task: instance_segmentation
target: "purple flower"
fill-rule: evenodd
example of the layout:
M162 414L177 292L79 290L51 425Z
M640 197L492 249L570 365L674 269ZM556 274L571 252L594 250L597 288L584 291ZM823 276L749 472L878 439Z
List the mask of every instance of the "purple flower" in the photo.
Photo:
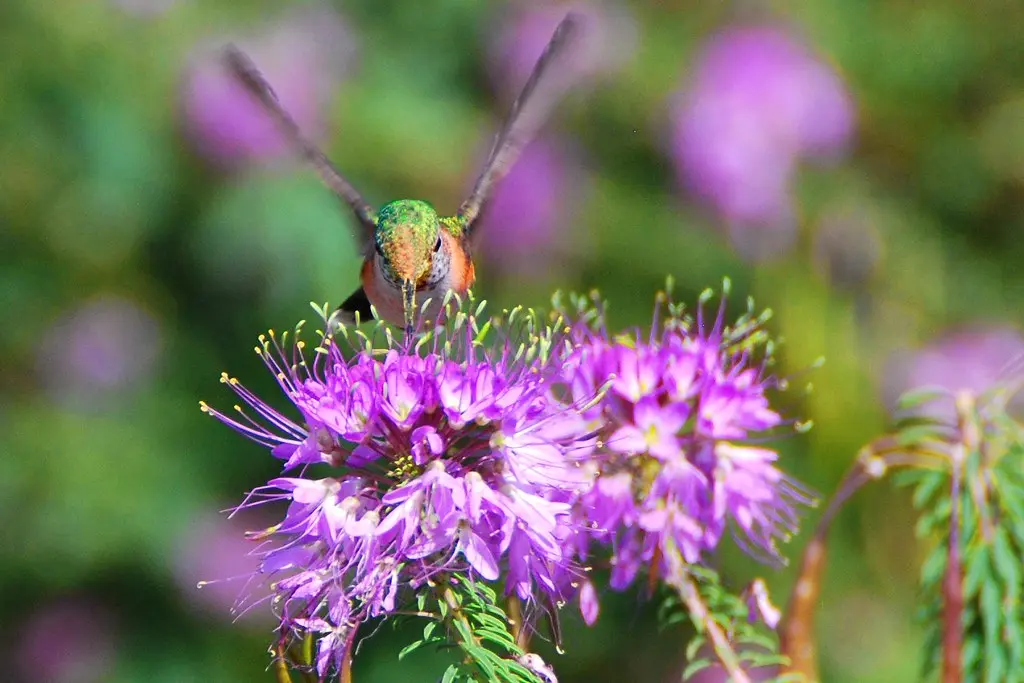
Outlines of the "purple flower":
M145 383L154 374L161 351L161 335L158 321L137 303L120 297L107 295L83 304L57 321L44 339L38 361L38 370L47 391L56 401L94 407L104 398L127 392Z
M596 623L600 610L600 604L593 581L587 580L582 583L579 593L580 607L580 611L585 623L590 626Z
M117 640L115 617L106 606L88 598L72 598L50 603L24 618L17 629L18 639L12 646L12 674L16 680L41 681L56 683L96 683L109 680L114 676Z
M697 432L711 439L742 439L749 433L767 430L781 423L781 417L769 407L757 371L753 369L742 369L739 365L728 375L721 370L716 370L713 382L706 383L700 397L697 422Z
M204 405L202 409L270 449L293 474L273 479L250 494L239 510L278 500L288 505L281 522L250 536L262 544L259 575L271 586L280 614L282 636L295 629L319 633L317 663L322 675L346 659L358 624L372 617L390 614L409 597L402 587L422 590L439 576L459 572L492 582L507 572L507 590L526 600L567 598L575 572L573 556L577 531L571 501L591 484L586 469L579 465L594 447L588 424L575 407L555 398L560 368L540 344L553 342L551 335L530 324L492 351L482 347L472 331L480 329L474 314L451 327L447 339L422 337L415 348L392 342L384 355L362 348L351 356L334 337L324 338L314 353L273 334L263 338L259 353L304 421L299 425L226 376L224 380L246 407L233 418ZM305 469L318 464L316 479ZM512 339L531 339L525 348Z
M500 21L503 31L490 43L493 47L491 63L493 77L510 99L514 98L525 82L560 21L571 11L581 14L586 28L567 61L568 66L562 76L569 82L589 81L619 69L632 54L636 41L636 28L634 20L622 8L605 3L570 2L556 5L524 5L517 16Z
M644 396L634 405L632 422L619 427L610 437L608 447L614 451L627 454L642 453L646 452L660 460L671 460L681 455L680 443L676 435L687 421L688 407L684 404L672 404L660 405L657 399L651 396Z
M730 524L739 543L755 556L778 558L776 542L796 530L797 506L814 502L808 494L775 467L776 453L768 447L749 445L783 424L783 419L769 406L765 391L773 384L751 354L763 334L749 313L732 329L724 327L721 309L714 324L707 328L700 311L695 321L669 315L649 338L617 336L615 343L608 343L601 311L576 327L576 343L565 362L566 379L579 398L610 386L595 410L585 414L602 441L590 464L599 472L591 487L579 498L575 510L586 522L591 540L613 548L612 588L625 588L645 565L656 574L668 574L676 557L693 564L716 546ZM581 602L591 613L594 606Z
M328 8L314 6L296 12L260 34L234 41L253 58L271 84L282 104L306 133L314 134L325 129L324 108L328 97L348 70L353 57L354 43L350 32L341 17ZM227 39L223 38L198 51L185 75L183 98L183 112L186 128L199 152L217 164L230 167L246 161L276 157L288 151L273 122L254 99L225 69L220 59L220 51Z
M176 543L177 549L173 565L174 577L185 600L195 607L214 616L227 616L230 609L234 607L239 595L238 579L249 578L258 567L258 560L251 554L252 544L242 537L243 526L236 520L229 520L212 515L195 519L183 529ZM251 611L238 617L253 623L260 629L266 626L266 613Z
M528 144L509 173L499 184L481 219L482 229L481 250L495 266L505 272L541 276L549 269L550 264L561 261L587 245L586 235L573 228L582 170L577 160L556 141L541 137Z
M775 629L781 618L781 612L771 601L767 587L763 579L758 578L751 582L743 593L748 609L748 622L753 623L761 621L771 629Z
M906 352L897 354L887 366L884 388L891 404L904 391L930 386L942 391L942 395L918 408L919 412L949 423L955 422L956 416L953 397L957 391L968 390L978 395L1008 380L1024 356L1024 337L1018 329L1005 326L977 326L952 332L912 354Z
M845 148L853 131L853 108L839 75L786 30L773 26L732 27L716 35L700 54L691 80L677 102L672 147L681 183L705 199L717 210L728 226L735 244L752 256L770 255L786 250L795 236L795 225L789 193L792 180L800 159L834 157Z

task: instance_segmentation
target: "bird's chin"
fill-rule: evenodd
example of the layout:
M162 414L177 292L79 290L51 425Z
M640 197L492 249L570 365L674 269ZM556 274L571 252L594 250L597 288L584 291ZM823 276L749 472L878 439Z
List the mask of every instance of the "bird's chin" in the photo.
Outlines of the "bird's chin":
M380 275L388 282L397 288L404 289L407 283L411 282L415 291L422 291L429 286L428 279L429 271L425 271L417 277L413 277L407 273L402 273L391 269L378 259L377 265L377 269Z

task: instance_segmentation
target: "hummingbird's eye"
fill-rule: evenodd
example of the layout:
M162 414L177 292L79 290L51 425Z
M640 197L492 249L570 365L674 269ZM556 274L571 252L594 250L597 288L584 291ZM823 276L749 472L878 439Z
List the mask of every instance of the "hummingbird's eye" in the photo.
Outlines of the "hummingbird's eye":
M440 235L439 235L433 249L434 249L434 253L440 250L442 243L442 239Z

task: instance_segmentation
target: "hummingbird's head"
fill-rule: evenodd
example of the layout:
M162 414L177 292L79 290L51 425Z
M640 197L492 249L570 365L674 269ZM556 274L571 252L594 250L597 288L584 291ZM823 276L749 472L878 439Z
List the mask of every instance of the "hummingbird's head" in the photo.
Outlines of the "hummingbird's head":
M440 220L435 210L428 203L418 200L396 200L384 205L378 212L375 234L375 246L381 267L386 278L402 288L406 326L407 330L411 330L415 307L415 290L431 272L434 255L441 249Z

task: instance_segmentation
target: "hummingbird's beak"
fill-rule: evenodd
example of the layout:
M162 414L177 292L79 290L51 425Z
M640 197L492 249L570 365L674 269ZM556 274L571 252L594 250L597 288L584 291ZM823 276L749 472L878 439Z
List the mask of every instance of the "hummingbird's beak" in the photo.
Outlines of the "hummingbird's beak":
M405 331L408 338L412 338L415 316L415 299L416 285L414 281L409 279L403 279L402 286L403 304L405 323Z

